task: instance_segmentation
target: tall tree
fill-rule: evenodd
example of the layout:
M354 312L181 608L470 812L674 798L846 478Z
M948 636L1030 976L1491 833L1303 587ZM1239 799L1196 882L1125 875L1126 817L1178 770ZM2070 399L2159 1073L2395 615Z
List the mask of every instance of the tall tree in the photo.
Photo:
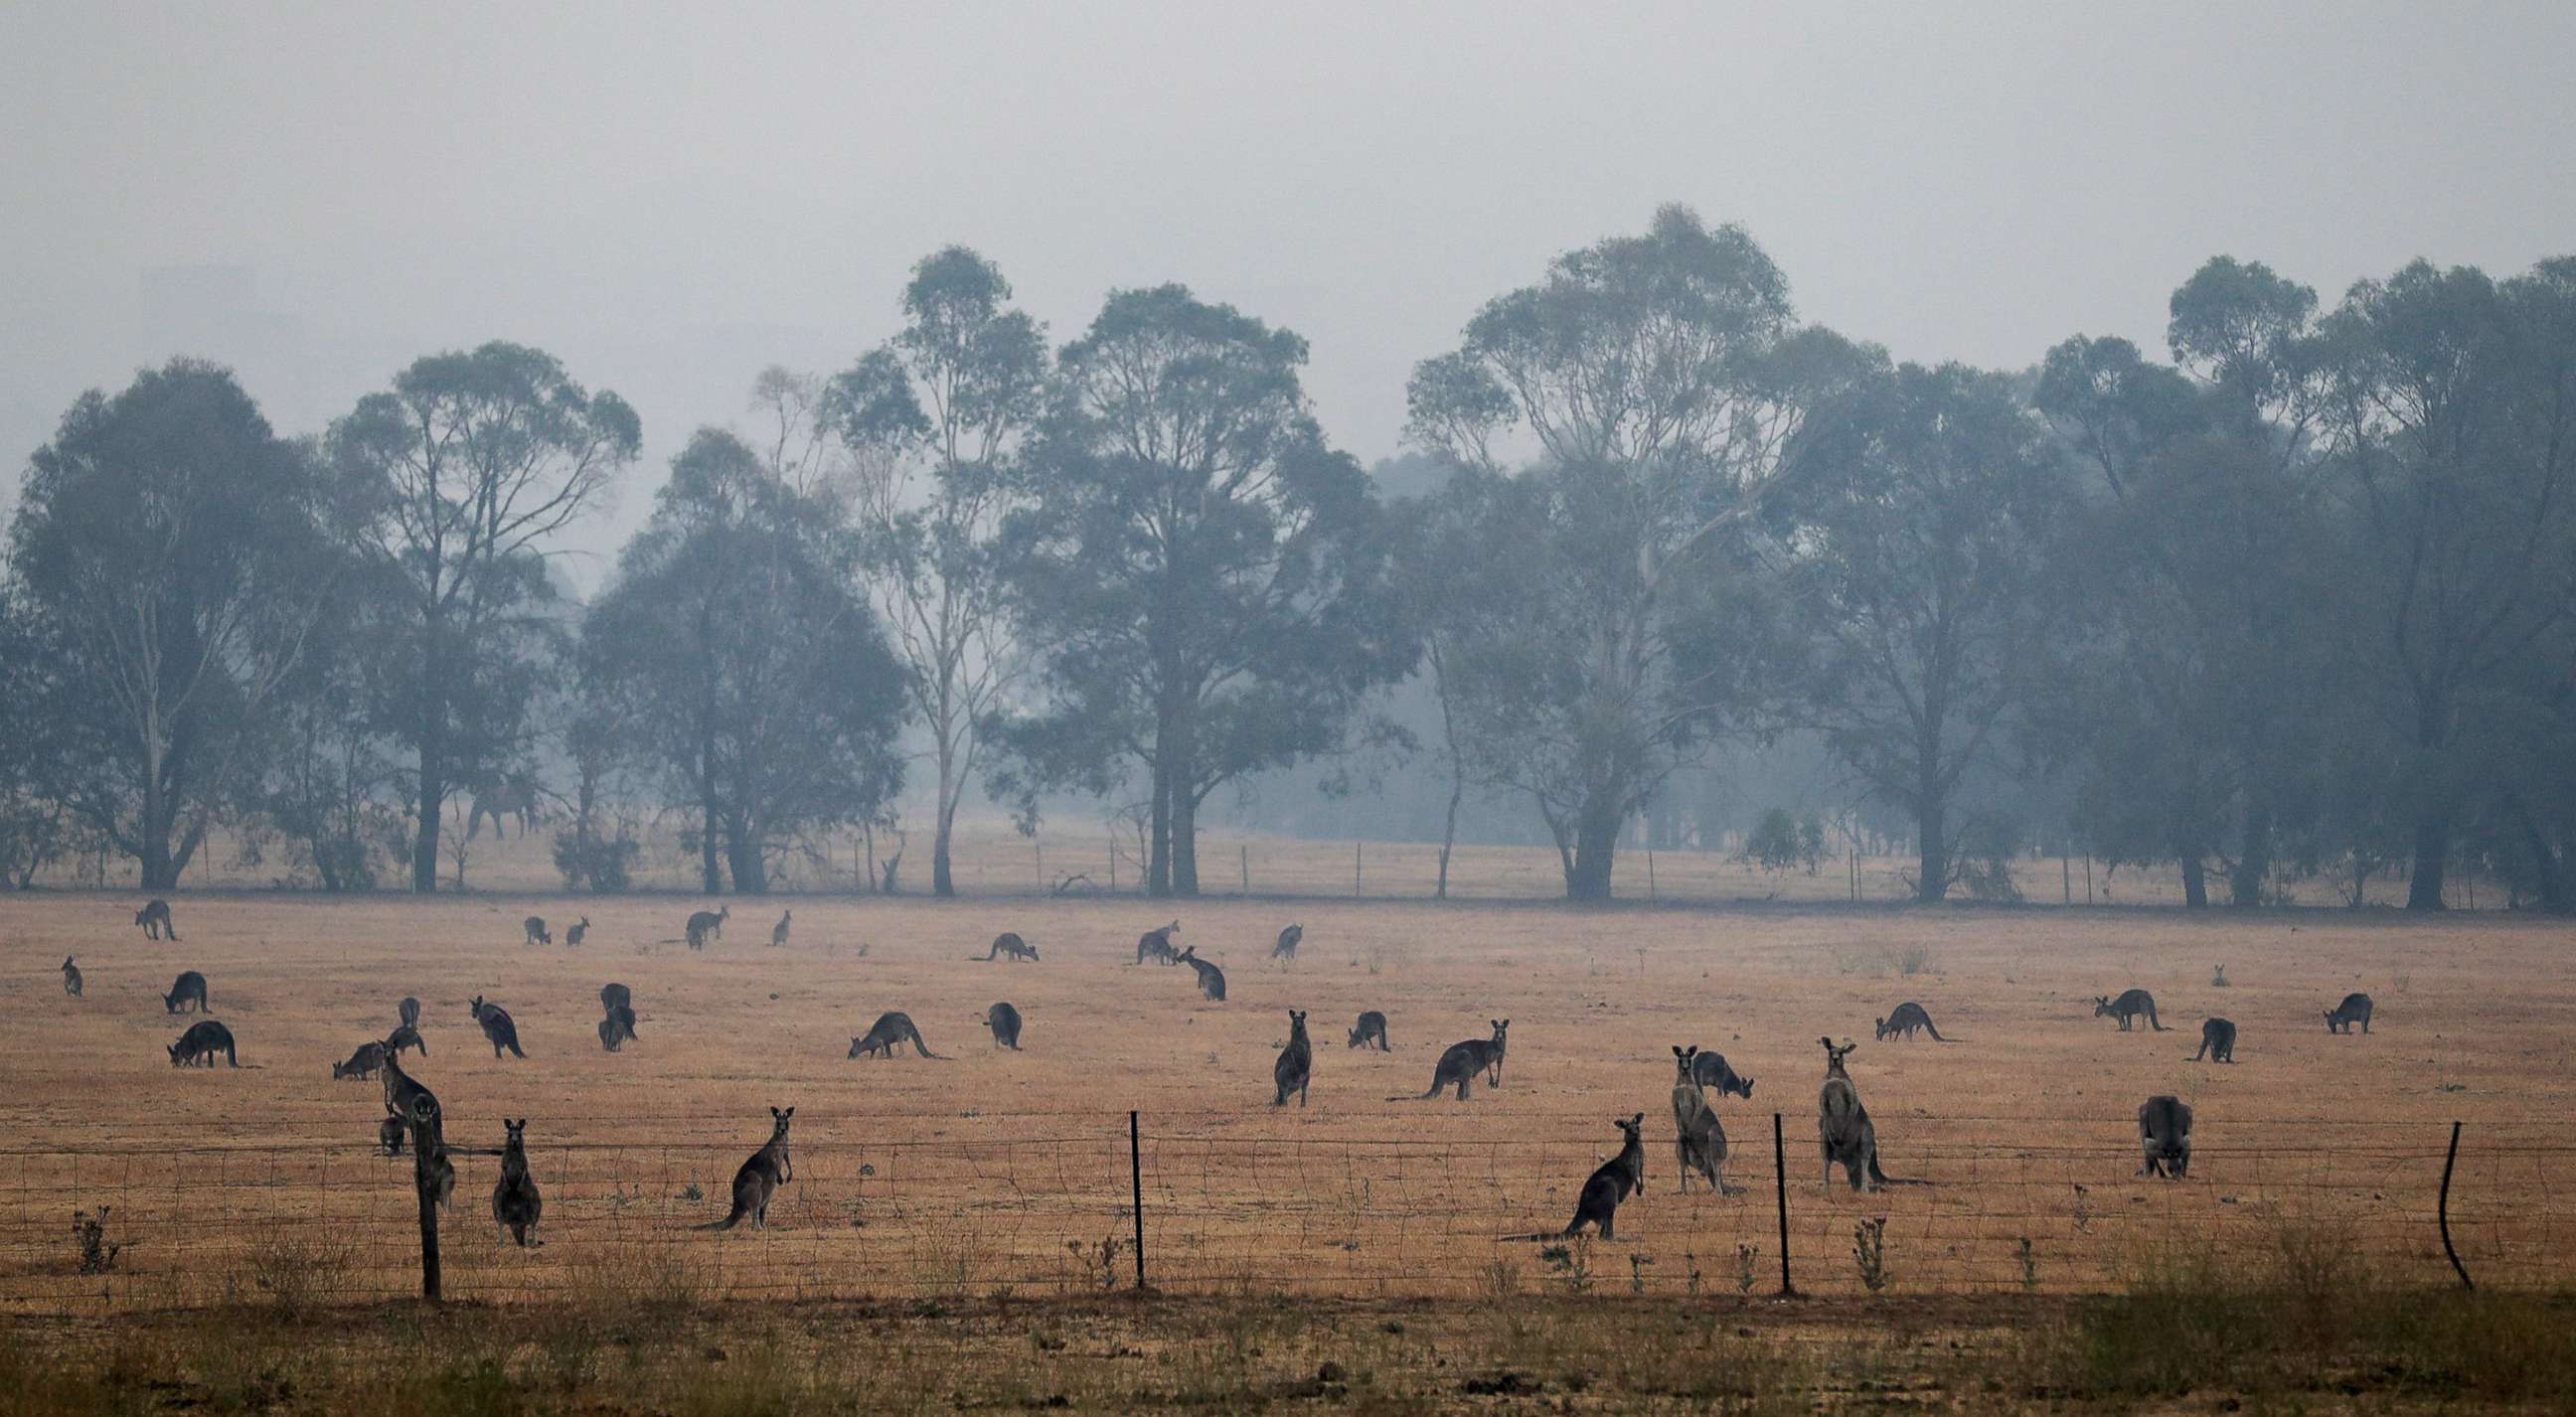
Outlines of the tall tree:
M866 563L873 602L890 627L912 706L929 734L936 773L932 870L935 894L953 896L951 849L956 810L978 760L980 725L1001 711L1026 662L1012 641L995 560L1002 522L1017 500L1008 466L1041 412L1048 361L1040 327L1010 305L1011 289L995 265L971 250L952 245L919 262L902 295L904 329L832 381L825 397L825 416L857 458L851 504L866 535Z
M2047 649L2045 602L2040 594L2046 545L2066 491L2044 431L2008 379L1954 365L1928 369L1908 363L1877 380L1845 411L1853 425L1792 499L1800 515L1790 579L1812 654L1801 687L1802 713L1869 792L1911 814L1919 845L1916 899L1938 902L1958 877L1961 836L1952 811L1964 776L1996 752L2009 715L2024 706Z
M1707 227L1685 207L1662 208L1644 236L1612 238L1557 258L1540 283L1494 298L1469 324L1459 350L1422 363L1410 384L1410 436L1418 445L1465 465L1498 473L1515 434L1536 445L1531 494L1518 503L1532 537L1557 549L1553 602L1523 608L1565 620L1561 662L1542 680L1485 675L1511 701L1483 719L1514 728L1514 748L1484 755L1533 797L1559 845L1570 899L1607 899L1620 827L1687 756L1694 732L1724 716L1716 673L1690 674L1673 653L1674 612L1695 578L1733 553L1737 534L1788 467L1816 389L1844 376L1851 359L1841 340L1795 327L1785 278L1749 236L1737 226ZM1718 585L1721 576L1699 579L1691 595ZM1539 640L1497 649L1534 653ZM1531 697L1537 682L1552 685L1549 699Z
M79 717L72 709L69 657L36 616L18 586L0 578L0 888L29 889L36 875L57 860L70 842L66 824L71 726Z
M310 625L335 586L321 531L324 487L308 451L277 437L228 370L198 361L174 360L111 397L94 390L72 405L55 439L33 456L13 529L13 562L30 606L69 651L69 685L83 709L63 707L83 744L71 802L85 824L138 861L145 890L171 889L250 767L261 710L297 661Z
M637 455L641 427L632 409L614 393L585 390L550 354L523 346L493 341L470 351L425 356L397 375L391 390L367 396L330 431L334 458L364 491L364 521L357 541L369 564L380 629L379 710L388 731L412 752L412 887L423 894L436 890L443 808L450 792L500 768L508 748L524 733L537 653L553 628L540 612L554 594L543 561L554 538L591 508L614 473Z
M1197 894L1196 813L1213 789L1244 774L1335 749L1365 693L1408 672L1416 656L1387 579L1387 529L1364 471L1325 443L1298 382L1307 347L1297 335L1169 286L1113 292L1085 334L1062 349L1047 425L1023 466L1028 503L1007 517L1004 564L1020 636L1038 657L1046 704L1008 728L1010 761L996 785L1030 803L1041 784L1108 790L1133 762L1147 774L1147 887L1153 894Z
M860 822L870 818L901 783L901 763L894 750L902 704L899 671L855 585L859 548L828 498L801 495L775 478L755 451L729 432L702 429L676 458L652 520L622 552L617 579L584 618L582 656L595 720L617 722L664 773L676 800L697 809L703 889L758 894L768 890L770 857L796 835Z

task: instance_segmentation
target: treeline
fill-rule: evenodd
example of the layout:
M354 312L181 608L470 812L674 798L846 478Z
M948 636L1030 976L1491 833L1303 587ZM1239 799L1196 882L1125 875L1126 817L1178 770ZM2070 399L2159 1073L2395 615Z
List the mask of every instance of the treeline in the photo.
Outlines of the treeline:
M1569 898L1607 898L1615 852L1714 744L1794 734L1831 752L1861 809L1911 826L1919 897L2009 894L2008 858L2043 837L2123 862L2178 864L2191 903L2261 904L2286 879L2323 875L2351 893L2404 866L2411 909L2437 909L2462 863L2506 881L2516 903L2567 911L2576 881L2576 259L2504 279L2416 262L2333 303L2259 265L2215 258L2173 292L2165 361L2117 338L2069 338L2024 372L1917 366L1796 319L1784 276L1745 232L1668 207L1646 231L1571 252L1488 304L1411 379L1409 442L1439 466L1422 495L1389 498L1311 415L1298 336L1175 285L1111 292L1087 330L1055 348L984 257L950 247L914 268L896 335L837 374L763 373L751 428L698 430L601 594L574 605L549 562L641 447L637 413L541 351L503 343L422 358L315 437L281 437L225 369L184 358L77 401L27 467L0 603L0 865L19 886L67 851L114 851L166 889L215 832L329 890L436 886L462 855L451 806L559 805L554 858L572 888L623 889L649 819L674 813L709 891L762 892L782 859L851 828L886 828L909 769L928 790L931 886L950 894L949 841L960 802L982 790L1033 827L1041 804L1087 794L1132 829L1154 894L1198 892L1197 820L1218 790L1297 767L1338 783L1391 760L1443 784L1449 836L1470 793L1513 793L1558 844ZM1384 711L1397 685L1437 706L1408 730Z

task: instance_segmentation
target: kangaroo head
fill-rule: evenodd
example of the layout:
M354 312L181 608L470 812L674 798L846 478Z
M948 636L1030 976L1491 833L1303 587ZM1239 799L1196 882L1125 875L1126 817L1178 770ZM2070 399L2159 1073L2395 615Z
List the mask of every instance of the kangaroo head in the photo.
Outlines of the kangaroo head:
M725 905L720 907L717 917L720 921L729 918L729 905Z
M1184 961L1195 961L1195 945L1182 949L1178 957Z
M1848 1054L1856 1050L1856 1044L1847 1042L1839 1047L1835 1046L1829 1036L1820 1038L1820 1042L1827 1052L1827 1076L1846 1075L1844 1064Z
M66 970L68 970L74 967L74 961L73 957L66 957L62 967Z
M1673 1045L1672 1050L1676 1058L1678 1080L1688 1081L1693 1075L1693 1061L1699 1050L1695 1045L1687 1048L1679 1045Z
M1493 1036L1492 1041L1498 1046L1503 1045L1510 1020L1506 1019L1490 1020L1493 1030Z
M470 1003L470 1010L473 1016L479 1019L485 1010L486 1004L483 996L476 995Z
M1624 1135L1627 1142L1636 1143L1640 1138L1643 1116L1642 1111L1625 1119L1613 1119L1613 1123Z
M165 1045L170 1057L171 1061L174 1066L178 1064L180 1060L181 1050L180 1045L176 1044Z
M2104 1016L2112 1013L2111 999L2107 996L2096 996L2096 1004L2095 1017Z
M503 1117L505 1132L505 1145L512 1149L519 1149L524 1147L524 1131L528 1119L522 1118L515 1121Z
M1293 1031L1300 1034L1304 1032L1308 1012L1292 1009L1288 1011L1292 1024Z
M774 1121L774 1139L784 1139L789 1131L795 1107L791 1105L783 1110L774 1106L770 1108Z
M1884 1040L1888 1033L1888 1022L1884 1017L1874 1020L1874 1037L1879 1040Z

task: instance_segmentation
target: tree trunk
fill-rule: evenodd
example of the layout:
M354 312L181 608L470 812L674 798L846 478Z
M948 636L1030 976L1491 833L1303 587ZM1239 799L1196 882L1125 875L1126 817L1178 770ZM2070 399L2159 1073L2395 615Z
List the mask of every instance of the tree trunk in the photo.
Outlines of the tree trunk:
M1622 821L1611 794L1601 792L1582 805L1577 823L1575 849L1566 880L1568 900L1603 903L1612 899L1612 869Z
M1453 774L1452 788L1447 805L1443 837L1438 860L1438 876L1435 891L1435 899L1446 899L1449 867L1455 839L1457 819L1463 796L1463 770Z
M2535 892L2543 910L2555 914L2566 914L2576 909L2576 899L2571 899L2566 865L2520 794L2510 794L2505 800L2525 838L2526 848L2533 862Z
M1171 895L1184 898L1196 898L1200 893L1195 847L1195 813L1197 804L1196 793L1176 782L1173 795L1171 865Z
M1918 801L1917 818L1918 842L1918 873L1915 895L1916 903L1933 904L1945 900L1951 865L1946 832L1946 803L1935 798Z
M743 821L728 820L726 827L726 853L731 872L733 888L737 894L766 895L765 863L756 834Z
M2431 809L2419 816L2414 834L2412 871L2406 908L2409 912L2437 912L2445 909L2443 897L2448 853L2451 841L2452 824L2447 809Z
M432 705L420 752L412 874L414 892L425 894L436 893L441 855L441 831L444 799L447 791L442 705Z
M2249 806L2242 849L2229 874L2231 908L2249 909L2261 906L2264 883L2268 879L2272 856L2273 816L2268 806Z
M955 777L955 747L944 739L939 746L937 796L934 812L934 836L932 866L934 896L951 899L955 894L951 864L951 844L957 800Z
M1172 776L1171 755L1166 744L1158 737L1154 747L1154 798L1145 827L1145 894L1160 900L1172 894Z
M2206 909L2209 904L2204 862L2197 850L2182 854L2181 867L2186 897L2186 907L2192 909Z

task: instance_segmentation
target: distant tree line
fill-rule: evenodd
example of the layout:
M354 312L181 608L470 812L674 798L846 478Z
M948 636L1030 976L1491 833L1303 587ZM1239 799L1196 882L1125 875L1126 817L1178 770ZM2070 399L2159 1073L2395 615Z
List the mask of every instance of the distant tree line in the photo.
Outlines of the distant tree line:
M328 891L461 879L478 824L454 829L459 798L553 807L555 862L575 889L624 889L648 822L675 818L708 892L765 892L783 860L855 831L905 840L893 807L909 772L928 785L931 889L950 895L956 813L979 788L1033 829L1043 806L1087 794L1133 832L1151 894L1199 892L1198 823L1213 794L1295 767L1339 784L1396 759L1445 795L1442 882L1470 792L1522 799L1558 850L1569 899L1608 899L1617 851L1717 745L1800 736L1830 752L1856 805L1909 826L1917 898L2010 892L2004 859L2040 841L2179 869L2190 904L2261 905L2289 878L2325 878L2350 895L2402 867L2409 909L2438 910L2464 862L2537 909L2576 906L2576 258L2507 278L2416 262L2333 303L2257 263L2214 258L2172 293L2164 361L2119 338L2071 337L2020 372L1915 365L1797 319L1785 277L1747 233L1673 207L1493 298L1410 381L1408 440L1438 474L1390 497L1312 416L1300 337L1176 285L1111 292L1087 330L1053 348L991 261L952 246L913 269L896 334L837 374L761 373L748 428L697 430L602 591L576 605L552 561L642 447L638 414L540 350L502 343L421 358L315 436L280 436L227 369L184 358L77 401L27 465L0 586L0 874L18 887L73 852L131 858L148 890L168 889L215 835ZM1820 856L1822 827L1775 812L1745 849L1773 867ZM1398 687L1434 710L1409 730L1384 711Z

